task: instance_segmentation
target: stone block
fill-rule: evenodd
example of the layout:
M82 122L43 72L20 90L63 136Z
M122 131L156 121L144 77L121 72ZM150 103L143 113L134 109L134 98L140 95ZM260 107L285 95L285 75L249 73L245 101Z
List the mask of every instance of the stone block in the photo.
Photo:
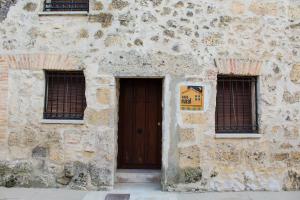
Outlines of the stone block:
M272 154L274 155L272 156L274 161L283 161L288 159L289 158L289 154L287 153L274 153L276 154Z
M179 148L179 164L180 168L189 168L187 167L195 168L199 166L200 164L200 148L196 145L192 145L194 146L184 147Z
M203 124L207 124L208 118L207 120L207 115L202 113L196 112L182 112L181 116L182 118L182 123L185 124L195 124L199 125Z
M178 129L179 134L180 142L188 142L195 141L196 137L195 139L194 129L192 128L179 128L179 131Z
M216 147L216 160L232 164L240 161L240 150L238 150L236 146L230 144L222 143L223 144L218 144Z
M102 28L106 28L112 25L113 17L114 16L110 13L104 13L102 12L96 15L90 15L88 20L90 21L88 22L96 22L101 23L102 27Z
M191 183L195 183L201 181L202 177L202 169L200 167L192 168L188 167L188 168L181 169L180 171L179 180L180 178L179 182L188 184Z
M287 174L287 175L284 180L283 189L287 191L294 190L300 190L300 173L294 170L289 170Z
M74 129L69 129L71 130L65 130L63 136L64 134L64 143L67 144L79 144L81 141L81 134L78 130Z
M265 16L265 15L276 16L278 12L278 6L276 2L274 2L264 3L260 1L253 1L248 9L252 12L258 15Z
M35 158L41 158L45 159L48 155L48 149L46 147L38 146L36 147L32 150L32 157Z
M300 84L300 63L296 63L298 64L294 64L290 73L290 77L291 81L297 84Z
M112 118L112 109L103 109L98 111L91 109L90 109L84 114L86 114L86 118L87 122L89 125L100 126L105 126L109 127L110 126L113 119Z
M232 13L237 14L243 14L245 10L245 4L243 2L239 1L233 1L231 5L231 9Z
M112 0L111 5L110 3L110 8L115 9L121 10L129 5L130 4L126 1L118 0Z
M292 152L291 151L290 156L293 161L300 161L300 151L298 152Z
M37 6L37 4L35 3L29 2L26 4L25 5L23 8L25 10L29 12L32 12L36 10Z
M111 104L111 89L109 88L98 88L96 94L97 102L101 104Z

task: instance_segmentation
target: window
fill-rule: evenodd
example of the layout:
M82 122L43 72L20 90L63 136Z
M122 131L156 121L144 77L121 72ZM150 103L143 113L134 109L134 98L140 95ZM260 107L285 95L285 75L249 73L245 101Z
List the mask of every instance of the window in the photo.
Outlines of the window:
M195 95L195 101L201 101L201 96L199 95Z
M85 90L85 80L83 72L81 71L46 71L46 91L45 98L44 119L66 119L79 120L83 119L84 111L86 107Z
M45 0L44 5L44 11L89 11L89 0Z
M218 76L217 85L216 110L216 133L258 133L257 116L257 98L256 100L257 92L256 86L257 78L255 77L240 77Z

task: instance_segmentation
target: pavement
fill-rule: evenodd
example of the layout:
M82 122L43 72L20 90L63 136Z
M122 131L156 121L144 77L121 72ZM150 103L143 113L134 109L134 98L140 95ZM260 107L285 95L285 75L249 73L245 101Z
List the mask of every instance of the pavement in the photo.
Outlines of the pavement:
M300 200L300 191L290 192L221 192L193 193L161 192L159 185L150 183L146 184L126 184L120 184L116 185L115 189L111 191L79 191L64 189L48 189L26 188L8 188L0 187L0 200L100 200L104 200L106 195L109 193L130 194L130 200Z

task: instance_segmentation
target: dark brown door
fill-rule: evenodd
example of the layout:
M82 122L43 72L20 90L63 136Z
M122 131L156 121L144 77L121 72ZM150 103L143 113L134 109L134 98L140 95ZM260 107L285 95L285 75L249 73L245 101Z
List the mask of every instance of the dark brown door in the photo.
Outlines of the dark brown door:
M160 169L161 165L161 141L162 101L162 83L161 79L120 79L119 118L118 149L118 168L127 169Z

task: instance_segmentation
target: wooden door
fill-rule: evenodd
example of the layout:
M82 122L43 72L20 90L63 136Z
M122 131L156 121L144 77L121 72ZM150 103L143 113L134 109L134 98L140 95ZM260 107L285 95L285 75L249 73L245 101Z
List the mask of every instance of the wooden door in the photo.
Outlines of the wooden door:
M161 169L161 135L162 131L161 127L162 115L162 83L161 79L120 79L119 117L118 150L118 168L125 169Z

